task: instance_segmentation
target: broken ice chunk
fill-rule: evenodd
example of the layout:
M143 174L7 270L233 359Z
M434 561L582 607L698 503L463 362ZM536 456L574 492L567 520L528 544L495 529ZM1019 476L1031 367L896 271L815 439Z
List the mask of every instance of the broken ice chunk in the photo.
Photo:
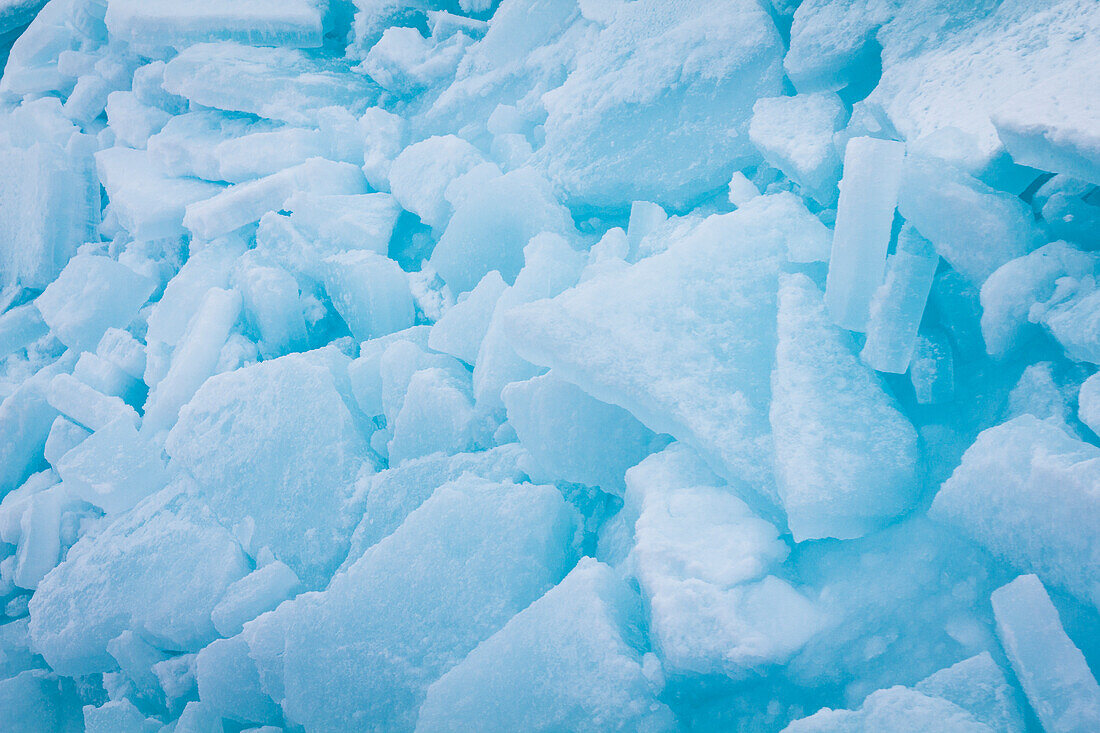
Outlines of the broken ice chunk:
M1023 718L1016 700L1016 693L1007 681L1004 673L987 651L957 663L926 678L913 687L916 691L945 699L969 711L973 717L996 731L1011 733L1025 730Z
M848 330L861 331L865 329L873 296L882 281L902 172L905 148L903 143L866 137L857 137L849 140L845 153L836 222L829 264L825 300L834 322Z
M304 192L296 194L285 202L285 208L291 212L290 221L303 235L313 240L314 246L333 253L351 250L370 250L382 255L387 255L391 238L401 210L393 196L380 193L352 195L326 194Z
M411 375L403 402L391 424L392 437L388 445L388 456L392 465L397 465L405 460L440 451L448 455L476 450L490 443L488 421L475 410L468 382L460 379L440 368L421 369Z
M66 345L79 351L93 349L107 329L112 327L121 328L127 326L154 290L155 283L114 260L99 255L77 255L71 259L57 279L34 301L53 334Z
M406 461L400 465L375 473L360 474L356 487L357 502L362 499L363 515L353 535L348 556L341 567L342 571L360 558L366 550L395 531L409 514L420 506L439 487L467 473L495 482L506 481L523 481L526 475L519 465L525 458L525 452L517 443L503 445L484 452L466 453L450 456L438 453Z
M452 214L452 205L444 196L446 189L453 181L486 161L483 155L468 142L454 135L434 136L405 148L394 160L389 170L389 184L391 193L405 209L415 214L426 224L434 229L442 230Z
M863 701L858 710L837 710L825 708L808 717L797 720L783 729L782 733L836 733L840 731L916 731L935 730L953 733L992 733L993 729L977 719L971 712L948 700L898 685L872 693Z
M323 194L366 194L366 185L360 169L352 165L315 158L261 179L234 185L208 199L188 204L183 223L196 237L211 240L258 221L266 212L280 210L291 196L302 191Z
M766 572L787 557L788 549L774 525L756 516L746 503L707 469L695 453L681 444L674 444L661 453L651 456L628 472L625 511L634 517L635 545L631 553L631 566L650 610L649 626L654 646L670 670L682 674L724 674L739 680L788 659L820 628L821 618L814 604L791 585Z
M288 352L301 349L306 342L307 330L302 299L298 283L292 275L282 268L264 263L261 258L245 255L239 262L234 274L234 282L241 295L246 318L259 336L258 348L264 358L275 358Z
M221 185L191 178L174 178L165 173L156 157L149 152L114 146L96 153L96 164L100 179L111 203L110 208L118 219L120 225L136 239L147 240L182 237L185 233L183 221L186 206L192 202L210 198L222 189Z
M187 497L182 482L149 499L96 535L83 537L69 552L64 561L41 581L30 602L30 630L36 647L55 671L69 676L109 671L117 664L107 651L107 644L127 629L137 630L164 649L194 650L209 642L216 634L209 614L227 587L248 572L247 560L238 544L198 501Z
M1039 578L1034 575L1022 575L1010 583L994 591L991 597L998 635L1017 677L1045 731L1052 733L1087 733L1100 727L1100 689L1083 655L1064 632L1058 613Z
M427 343L433 350L452 355L471 365L475 364L480 345L489 328L496 303L508 286L494 269L484 276L475 288L467 293L433 325Z
M1094 373L1081 385L1078 397L1078 417L1095 434L1100 435L1100 373Z
M188 402L203 383L215 373L223 347L239 317L242 305L241 295L236 291L211 288L206 293L172 354L171 363L164 377L152 388L145 406L145 415L141 427L143 435L151 438L175 424L180 408Z
M340 729L350 720L364 720L381 729L411 730L429 684L559 581L576 559L573 543L578 518L554 487L495 483L468 475L436 490L394 533L373 547L312 600L297 600L287 609L283 629L284 708L287 717L310 729ZM335 668L343 671L337 678L327 673Z
M676 728L671 711L654 697L658 690L644 670L637 629L643 625L640 600L608 566L586 557L558 584L493 635L429 688L417 722L417 731L516 730L634 730L657 731Z
M356 113L371 105L377 98L378 86L363 76L350 72L345 64L294 49L249 47L229 42L196 44L184 50L167 64L164 75L164 89L207 107L250 113L263 117L303 125L316 124L320 108L343 105Z
M624 473L663 443L658 437L624 409L595 399L577 387L560 379L552 371L545 375L507 385L501 393L510 423L514 427L522 445L531 453L537 465L537 472L532 468L533 479L541 480L562 480L598 487L609 493L622 493Z
M988 353L993 356L1002 356L1023 343L1029 329L1033 329L1031 313L1037 306L1050 300L1055 294L1059 281L1079 281L1094 273L1100 261L1094 253L1082 251L1065 242L1052 242L1002 265L981 284L981 329Z
M117 397L106 395L81 382L70 374L63 373L55 375L50 382L46 396L50 406L90 430L99 430L115 420L123 420L136 427L140 420L135 410Z
M173 0L108 0L105 19L107 28L113 37L129 43L148 46L185 48L193 44L206 41L232 41L256 46L317 47L322 45L322 14L320 6L308 0L236 0L228 5L218 0L200 0L181 5Z
M60 145L52 142L34 142L26 147L13 147L0 141L0 169L9 173L0 177L0 284L5 285L17 282L27 287L44 288L56 277L80 244L96 239L95 232L100 220L99 187L95 180L93 156L96 146L95 138L75 133L75 128Z
M87 705L83 707L83 720L85 733L143 733L154 730L159 723L156 719L148 718L127 698L105 702L101 706Z
M127 510L144 498L165 486L168 481L160 449L141 436L130 421L122 417L96 431L60 459L56 467L69 492L112 515Z
M222 718L250 723L277 722L281 721L280 712L274 702L263 690L256 665L250 657L247 641L240 637L216 640L197 655L195 674L199 695L203 704L215 720L217 726L222 725ZM201 733L210 730L217 733L216 728L201 728Z
M900 233L897 252L888 257L885 281L876 291L871 303L866 341L860 355L863 361L878 371L901 374L907 370L916 341L916 336L940 258L931 245L917 231L907 224Z
M760 191L754 183L746 177L743 172L737 171L732 176L728 186L728 199L730 203L738 207L742 206L746 202L760 195Z
M639 245L642 239L656 230L667 220L668 216L662 207L652 202L636 201L631 204L630 215L627 227L628 255L632 254L636 256L639 251Z
M746 480L765 496L773 495L770 439L765 411L769 393L769 367L775 348L775 296L779 268L786 258L786 218L769 209L764 196L729 214L712 216L661 252L619 271L592 278L554 298L522 305L503 315L511 346L527 361L553 368L561 379L574 383L596 399L625 408L655 433L667 433L697 449L717 472L731 480Z
M26 380L0 403L0 433L5 437L0 443L0 494L4 494L20 485L40 465L43 449L53 422L57 416L57 410L49 404L48 397L53 377L71 368L76 358L70 354L41 369Z
M20 520L20 534L15 561L14 584L22 588L35 589L44 576L56 566L60 559L61 547L60 533L61 515L68 502L63 486L56 486L36 493L30 497Z
M45 459L53 466L57 466L61 458L92 433L88 430L62 416L58 415L51 426L43 451Z
M944 482L931 507L930 514L936 520L949 523L1019 569L1039 574L1050 585L1064 589L1085 602L1100 606L1100 525L1091 519L1100 511L1100 492L1096 491L1100 450L1031 415L1023 415L981 432L950 478Z
M221 635L228 637L239 634L246 622L275 607L284 600L293 596L301 586L297 575L285 564L276 559L245 576L228 587L224 596L214 608L211 614L215 627Z
M40 311L32 304L28 303L9 310L0 315L0 359L26 347L49 332L49 326L43 321Z
M325 288L336 310L344 320L356 340L364 341L408 328L414 324L415 310L407 276L396 262L384 256L368 250L353 250L325 258Z
M115 91L108 96L106 106L108 124L117 140L133 148L144 149L150 137L161 130L172 116L160 108L143 105L131 91Z
M171 176L200 178L210 181L237 181L222 174L219 152L223 144L266 131L273 127L273 123L258 121L249 116L212 110L201 109L173 116L158 133L148 138L147 147L152 159L159 162L164 171ZM305 158L293 162L304 162Z
M1096 132L1100 123L1099 89L1093 74L1091 56L1082 49L1081 54L1066 53L1068 66L1057 73L1042 77L1037 84L1018 91L993 112L992 120L1000 139L1016 162L1043 170L1066 174L1094 183L1100 183L1100 140Z
M858 537L882 526L908 509L920 488L915 468L920 458L916 431L874 373L861 364L853 352L848 336L830 323L818 289L805 275L786 275L780 280L776 365L772 380L771 425L774 437L778 487L795 541L828 537L847 539Z
M576 31L595 35L593 42L582 44L571 63L562 63L551 74L569 74L563 83L540 97L548 115L544 124L545 141L535 158L571 202L610 207L638 199L680 207L727 183L731 171L751 161L755 154L745 132L755 98L781 94L783 43L774 24L758 3L747 0L723 0L704 4L686 3L672 7L660 0L649 1L583 7L602 16L596 28ZM518 46L515 36L530 37L529 18L523 13L520 28L501 29L510 47ZM479 84L477 97L485 96Z
M331 349L286 356L218 375L206 381L180 413L179 419L167 437L166 449L175 463L189 470L199 483L199 491L223 522L230 526L254 521L252 540L256 547L269 546L277 558L289 565L307 586L321 586L343 557L354 520L344 507L356 475L369 451L341 394L334 370L345 369L348 358Z
M837 185L841 172L841 161L834 144L834 133L843 126L847 113L839 97L829 92L782 97L763 98L756 101L749 129L750 138L769 164L777 168L794 181L823 206L835 204L838 196Z
M978 287L1000 266L1031 251L1040 243L1042 234L1026 204L1016 196L995 190L944 161L913 155L906 158L898 202L898 212L931 241L940 255L956 270Z
M28 669L0 682L0 729L14 733L40 733L44 730L57 731L77 731L81 729L81 710L79 706L79 698L72 687L47 670L39 669Z
M455 294L469 291L491 270L497 270L506 282L513 283L523 264L523 250L530 240L540 233L549 232L568 238L575 231L569 211L558 202L546 180L531 168L522 168L479 184L459 202L430 258L430 264Z

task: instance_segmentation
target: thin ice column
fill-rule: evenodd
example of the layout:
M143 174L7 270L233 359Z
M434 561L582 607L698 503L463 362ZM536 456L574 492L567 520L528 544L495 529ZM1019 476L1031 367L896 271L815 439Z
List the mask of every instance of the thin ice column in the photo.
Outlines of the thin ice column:
M867 340L861 353L862 360L877 371L901 374L906 371L914 351L918 329L934 279L939 259L932 245L907 223L900 233L897 252L888 258L885 281L877 290L872 300L867 328Z
M905 148L900 142L864 137L851 138L847 146L826 288L825 301L832 318L838 325L853 331L864 331L868 320L871 302L877 288L882 283L900 182Z

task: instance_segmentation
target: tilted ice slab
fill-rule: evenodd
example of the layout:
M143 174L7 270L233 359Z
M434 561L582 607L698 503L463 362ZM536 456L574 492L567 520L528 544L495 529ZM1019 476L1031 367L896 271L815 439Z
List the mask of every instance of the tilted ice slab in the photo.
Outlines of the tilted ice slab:
M746 481L766 495L773 495L772 452L766 415L770 367L775 346L775 295L781 262L785 259L786 218L770 217L766 198L761 197L733 213L712 217L665 251L622 270L594 278L550 300L539 301L513 309L507 317L510 340L519 355L534 363L552 367L561 379L572 382L600 400L623 407L653 431L672 435L697 449L719 473L732 480Z
M181 4L172 0L109 0L105 17L107 28L113 37L141 46L170 46L184 48L195 43L211 41L231 41L258 46L320 47L323 39L321 4L305 0L201 0Z

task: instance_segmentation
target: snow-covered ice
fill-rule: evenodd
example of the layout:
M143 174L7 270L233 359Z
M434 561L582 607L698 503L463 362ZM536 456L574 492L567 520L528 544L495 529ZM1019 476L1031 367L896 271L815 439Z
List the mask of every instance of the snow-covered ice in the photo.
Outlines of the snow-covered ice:
M309 733L477 731L710 731L807 733L1100 731L1100 4L1081 0L0 0L0 733Z

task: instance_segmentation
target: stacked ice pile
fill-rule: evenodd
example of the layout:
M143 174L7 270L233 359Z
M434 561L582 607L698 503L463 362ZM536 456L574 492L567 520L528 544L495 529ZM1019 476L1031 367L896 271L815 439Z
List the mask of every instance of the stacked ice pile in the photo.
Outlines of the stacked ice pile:
M1094 0L31 0L0 3L0 436L0 731L254 731L1100 731L1100 717L1100 165L1100 5Z

